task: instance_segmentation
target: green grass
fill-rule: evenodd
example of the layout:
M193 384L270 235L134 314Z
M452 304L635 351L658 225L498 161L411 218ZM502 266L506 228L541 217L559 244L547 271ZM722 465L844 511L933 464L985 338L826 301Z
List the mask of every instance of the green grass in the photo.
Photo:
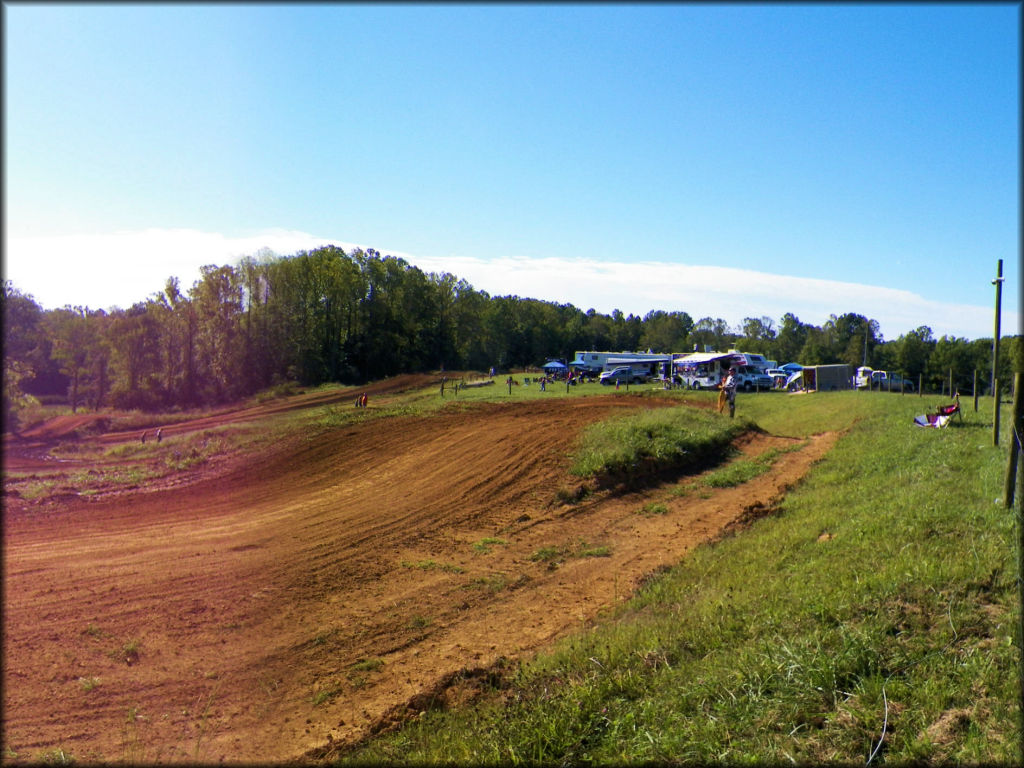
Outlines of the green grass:
M660 408L646 410L592 425L584 430L578 443L571 472L577 476L596 477L644 474L668 468L680 469L697 467L704 463L718 461L723 457L733 439L753 425L745 419L728 419L716 414L689 408Z
M591 546L584 541L580 540L573 543L558 545L549 545L541 548L532 553L529 559L534 562L546 563L551 567L556 567L571 558L604 557L610 556L612 550L607 546L603 545Z
M465 569L457 565L446 563L440 563L433 560L413 561L404 561L401 563L403 567L430 571L431 570L439 570L448 573L463 573Z
M648 516L668 514L668 509L665 504L658 502L649 502L638 510L638 514Z
M525 574L521 574L513 579L508 574L502 573L497 573L475 578L468 583L462 586L463 589L472 590L483 590L490 593L495 594L506 589L513 589L517 587L525 585L531 578Z
M351 669L358 672L370 672L377 671L384 666L384 661L379 658L371 658L367 659L363 659L353 664Z
M331 701L339 695L342 690L340 686L332 684L315 692L311 697L310 701L314 707L318 707L323 704Z
M21 486L18 491L21 498L27 501L33 501L47 497L52 494L58 484L56 480L38 480L36 481L30 481Z
M336 759L342 763L573 764L787 762L806 763L1020 763L1017 686L1015 516L1000 504L1006 451L991 446L990 404L943 431L913 427L912 416L930 410L940 398L891 397L849 392L790 397L770 393L738 398L740 411L756 412L760 425L801 438L825 429L849 430L781 504L778 515L760 519L746 530L695 550L676 567L657 576L616 613L505 674L507 689L486 694L468 707L432 711ZM535 555L554 560L561 556L554 546Z
M501 538L491 537L485 537L485 538L473 544L474 551L480 554L489 554L495 546L507 546L508 544L507 540Z
M99 679L93 676L87 677L80 677L78 681L83 691L90 692L99 686Z
M709 473L701 480L701 484L709 487L720 488L738 486L770 471L782 451L775 449L770 449L754 459L733 461L727 466Z
M138 660L141 650L141 640L134 638L125 642L120 649L120 655L127 663L131 664Z

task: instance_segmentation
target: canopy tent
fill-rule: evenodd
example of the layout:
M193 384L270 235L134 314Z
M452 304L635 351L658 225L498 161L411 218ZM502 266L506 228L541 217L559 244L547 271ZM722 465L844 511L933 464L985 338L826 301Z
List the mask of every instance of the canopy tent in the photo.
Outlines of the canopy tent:
M550 361L542 366L542 369L550 371L560 370L564 370L567 366L563 363L559 361Z

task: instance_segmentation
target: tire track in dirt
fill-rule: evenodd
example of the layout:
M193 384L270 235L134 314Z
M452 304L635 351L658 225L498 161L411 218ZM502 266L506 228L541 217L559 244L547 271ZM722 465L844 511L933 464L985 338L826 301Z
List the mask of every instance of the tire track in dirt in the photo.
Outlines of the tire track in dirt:
M782 454L771 474L705 499L668 499L669 515L650 517L634 514L651 494L601 495L570 508L550 505L558 489L569 484L567 449L582 426L618 411L655 406L656 400L609 396L555 401L450 408L433 417L398 417L350 426L192 486L42 509L16 503L5 508L4 730L8 745L22 755L62 746L81 760L267 762L293 758L328 745L353 741L395 719L451 674L535 651L624 597L651 571L673 562L758 504L771 505L831 444L832 436L817 437L800 450ZM539 548L578 541L609 546L610 557L573 559L554 569L530 558ZM752 438L745 451L791 442L764 435ZM478 544L487 537L503 539L484 553Z

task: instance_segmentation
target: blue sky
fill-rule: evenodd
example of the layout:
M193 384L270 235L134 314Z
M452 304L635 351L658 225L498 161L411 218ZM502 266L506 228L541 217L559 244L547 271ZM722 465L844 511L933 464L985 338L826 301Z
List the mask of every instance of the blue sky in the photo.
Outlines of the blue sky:
M878 320L887 339L926 324L938 335L992 336L995 264L1004 259L1003 331L1017 331L1020 275L1020 6L1016 4L404 5L98 5L5 3L5 277L45 305L126 306L161 290L168 276L191 286L202 263L226 264L266 247L282 255L330 243L400 255L427 271L450 271L493 295L519 294L603 311L681 310L738 324L746 317L780 318L786 311L819 326L833 313L858 312Z

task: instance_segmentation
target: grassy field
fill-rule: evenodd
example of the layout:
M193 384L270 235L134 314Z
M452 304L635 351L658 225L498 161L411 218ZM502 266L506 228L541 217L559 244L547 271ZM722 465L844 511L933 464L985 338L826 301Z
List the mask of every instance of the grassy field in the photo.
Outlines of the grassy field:
M474 705L424 712L420 718L337 759L340 763L706 763L710 762L989 763L1020 764L1015 515L1000 504L1008 434L998 449L991 444L991 400L982 399L978 413L966 402L964 420L944 430L915 428L912 417L934 408L942 398L841 391L802 396L767 393L739 397L737 416L773 433L800 437L831 429L844 432L836 447L785 500L777 514L760 520L742 532L701 548L669 571L656 575L627 605L538 658L495 671ZM599 430L577 448L580 457L608 436ZM720 435L730 420L711 414L708 430ZM633 420L634 432L654 429L648 421ZM687 393L686 398L714 397L712 393Z

